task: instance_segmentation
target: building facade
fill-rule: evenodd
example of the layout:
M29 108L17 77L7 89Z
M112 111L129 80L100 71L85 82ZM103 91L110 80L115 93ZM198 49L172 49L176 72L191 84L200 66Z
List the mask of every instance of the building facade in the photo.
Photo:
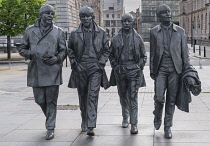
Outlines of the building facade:
M199 44L200 41L210 40L210 0L180 0L180 12L179 16L180 26L184 28L185 29L188 40L190 40L192 44Z
M122 26L121 25L121 19L122 15L124 12L124 0L103 0L103 13L104 27L108 35L108 36L112 37L112 36L116 35Z
M141 20L141 15L139 7L137 10L136 8L136 12L130 11L132 12L128 12L134 17L135 21L134 19L134 25L133 27L140 35L141 33L142 28L141 23L142 25Z
M142 0L142 13L141 17L142 27L142 33L141 33L144 40L145 41L149 41L149 32L151 28L159 24L160 23L156 15L156 11L157 7L161 4L166 4L170 6L172 13L172 19L173 23L178 24L179 24L179 17L178 19L179 11L179 0ZM203 0L199 0L201 1Z
M56 19L54 19L54 24L62 28L64 31L69 33L76 28L77 28L80 22L79 17L79 10L81 7L81 0L47 0L46 3L51 5L56 8Z

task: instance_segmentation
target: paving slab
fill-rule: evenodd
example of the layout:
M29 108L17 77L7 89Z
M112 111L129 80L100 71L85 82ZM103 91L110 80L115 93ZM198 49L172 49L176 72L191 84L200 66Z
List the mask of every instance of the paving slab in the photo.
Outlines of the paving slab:
M153 137L151 136L135 136L137 135L131 136L99 136L91 137L84 135L80 135L74 142L71 146L153 146Z
M48 142L0 142L0 146L69 146L73 143L71 142L54 142L50 141Z
M163 142L170 143L175 143L173 142L178 143L210 143L210 137L209 139L210 131L195 131L197 130L191 131L187 131L181 130L183 131L178 131L174 130L172 131L173 137L172 139L166 139L164 138L164 134L163 130L157 130L159 131L155 131L154 140L155 143L165 143Z
M12 131L6 135L2 137L1 136L0 142L46 142L45 138L46 132L46 130L16 130ZM54 142L73 142L80 133L80 131L78 130L60 130L56 129L55 132L55 138L49 141Z

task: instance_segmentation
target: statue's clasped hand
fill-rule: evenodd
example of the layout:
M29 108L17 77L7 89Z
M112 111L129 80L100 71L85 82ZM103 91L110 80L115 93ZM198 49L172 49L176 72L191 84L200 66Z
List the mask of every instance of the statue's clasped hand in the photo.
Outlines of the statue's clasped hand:
M48 65L53 65L57 63L58 61L58 57L56 56L52 56L45 54L42 59L44 63L46 63Z

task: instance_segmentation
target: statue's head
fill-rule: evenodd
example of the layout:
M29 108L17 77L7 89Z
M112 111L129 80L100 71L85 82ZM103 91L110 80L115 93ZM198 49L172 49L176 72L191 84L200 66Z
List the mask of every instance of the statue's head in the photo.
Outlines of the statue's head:
M90 7L86 6L84 6L80 9L79 14L79 15L82 25L85 27L90 27L92 25L93 21L94 17L95 18L94 14L94 10Z
M157 16L159 19L161 23L170 23L172 19L172 17L171 10L169 6L165 4L161 4L163 5L159 5L157 9L157 13L156 11Z
M52 24L52 21L54 17L55 13L54 9L51 5L47 4L43 5L42 5L40 9L39 14L41 21L46 24Z
M123 15L121 19L122 26L123 30L128 31L129 31L133 28L134 18L130 13L127 13Z

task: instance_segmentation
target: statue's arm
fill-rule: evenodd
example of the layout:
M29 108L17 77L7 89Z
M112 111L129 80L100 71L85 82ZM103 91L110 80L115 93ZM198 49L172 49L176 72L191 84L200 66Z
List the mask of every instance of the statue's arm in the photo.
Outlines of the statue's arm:
M185 69L189 67L190 65L189 50L187 44L187 40L186 35L184 30L183 29L183 34L181 36L182 41L181 39L181 44L182 50L181 48L182 54L181 52L182 56L183 64L183 69Z
M29 35L29 31L30 30L26 29L23 36L22 42L19 49L19 54L25 58L28 59L32 59L34 55L34 51L33 53L30 49Z
M147 61L147 56L144 43L142 38L140 36L140 60L139 65L140 63L140 67L143 71L143 69Z
M154 64L153 61L154 63L153 59L154 61L155 49L155 42L154 44L155 39L154 35L150 29L150 76L153 80L155 75L154 74Z
M105 65L110 55L110 52L109 43L105 30L103 33L103 48L101 56L99 59L99 64L106 66Z
M59 46L58 54L56 55L58 58L58 62L60 63L64 62L63 61L66 57L67 52L67 48L65 39L65 35L63 31L61 30L60 29L59 41L58 48Z
M74 39L73 41L74 37L73 36L73 32L71 32L68 43L68 47L67 52L71 65L72 68L76 67L77 63L77 59L75 55L74 44L73 45Z
M113 40L111 41L110 50L110 54L109 58L110 62L112 68L116 67L117 65L115 53L114 44Z

